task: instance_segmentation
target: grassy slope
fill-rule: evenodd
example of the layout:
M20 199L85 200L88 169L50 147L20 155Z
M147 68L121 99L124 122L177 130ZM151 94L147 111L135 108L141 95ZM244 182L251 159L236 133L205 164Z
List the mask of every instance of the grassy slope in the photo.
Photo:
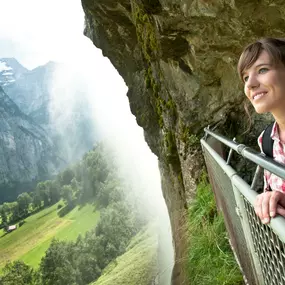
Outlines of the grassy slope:
M216 213L216 207L212 191L210 185L204 180L198 186L197 191L197 195L190 208L189 227L189 244L190 242L188 257L188 272L191 285L232 285L243 284L243 279L230 247L227 236L222 215Z
M56 204L37 213L25 219L26 223L15 231L7 235L3 236L3 231L0 231L0 268L3 267L8 260L13 261L19 259L34 267L38 266L41 259L48 247L53 237L63 240L75 240L79 234L83 234L88 230L92 228L97 224L99 217L99 212L93 212L94 206L90 205L87 205L80 209L76 206L72 211L62 218L58 217L57 212L57 204Z
M157 269L157 236L154 235L154 230L153 226L149 226L146 230L139 233L134 237L129 246L126 253L119 257L106 268L105 273L95 282L91 284L95 285L141 285L146 285L151 284L151 281L156 277Z

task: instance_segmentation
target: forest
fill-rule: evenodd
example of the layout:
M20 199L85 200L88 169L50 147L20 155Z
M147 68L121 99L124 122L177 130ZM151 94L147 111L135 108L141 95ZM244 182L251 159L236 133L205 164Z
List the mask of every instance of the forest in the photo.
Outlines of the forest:
M7 233L10 225L17 224L21 227L25 227L25 218L46 208L58 202L58 216L64 216L76 206L82 207L87 204L92 204L100 213L100 218L96 227L89 230L84 236L79 235L75 241L68 241L53 239L48 249L42 258L37 270L20 260L6 263L0 275L0 285L24 284L37 285L43 284L48 285L75 284L84 285L96 280L100 277L105 267L118 256L124 253L131 239L146 224L147 220L142 219L138 209L132 202L130 186L125 183L119 176L114 162L114 158L110 157L109 152L103 144L99 143L92 150L85 154L82 160L58 174L53 180L39 182L34 191L21 193L14 202L5 203L0 206L1 226Z

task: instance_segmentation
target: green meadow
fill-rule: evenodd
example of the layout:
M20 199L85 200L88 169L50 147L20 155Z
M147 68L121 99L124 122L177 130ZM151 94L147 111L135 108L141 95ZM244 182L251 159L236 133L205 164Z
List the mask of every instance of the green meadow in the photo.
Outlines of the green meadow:
M13 232L5 234L3 230L0 230L0 269L4 266L7 261L21 260L33 267L38 267L41 259L44 255L54 237L60 240L76 240L79 234L84 235L89 230L95 227L99 219L100 213L94 210L94 206L89 204L82 207L75 207L73 210L63 217L59 217L57 212L58 203L37 213L25 219L26 223Z
M132 240L130 244L127 249L126 253L118 257L117 259L107 266L102 275L96 282L92 283L92 285L127 285L125 284L132 285L153 284L155 278L158 272L157 257L157 248L158 238L155 234L154 225L149 225L146 229L139 232Z

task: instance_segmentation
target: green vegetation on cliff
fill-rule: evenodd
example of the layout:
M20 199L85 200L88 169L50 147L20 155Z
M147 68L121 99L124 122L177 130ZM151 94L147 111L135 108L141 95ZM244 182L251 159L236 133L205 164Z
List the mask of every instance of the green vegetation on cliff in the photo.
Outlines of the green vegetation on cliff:
M164 129L165 125L163 117L164 113L176 119L176 106L170 95L168 95L167 98L162 98L160 94L161 88L161 83L163 80L161 71L156 72L158 65L158 61L160 50L159 42L157 39L156 30L154 22L152 18L148 13L148 9L144 6L140 5L135 1L133 1L133 16L135 24L137 40L142 52L142 56L144 63L144 79L147 90L148 89L152 92L153 98L152 97L154 108L158 117L158 122L160 127Z
M235 259L229 243L224 223L223 216L217 212L213 193L210 184L206 181L206 177L204 174L197 188L196 198L191 205L189 213L189 240L188 263L188 269L187 271L191 285L216 285L220 284L227 285L234 285L243 284L243 279L240 271Z

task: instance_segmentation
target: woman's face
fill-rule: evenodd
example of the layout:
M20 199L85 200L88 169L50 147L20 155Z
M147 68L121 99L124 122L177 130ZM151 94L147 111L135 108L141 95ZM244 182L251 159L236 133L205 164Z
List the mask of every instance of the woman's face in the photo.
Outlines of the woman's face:
M273 114L281 111L285 113L285 69L284 65L280 64L277 66L273 65L267 52L263 50L260 55L254 64L248 69L243 72L244 91L246 95L251 102L255 109L257 113L261 113L270 112Z

